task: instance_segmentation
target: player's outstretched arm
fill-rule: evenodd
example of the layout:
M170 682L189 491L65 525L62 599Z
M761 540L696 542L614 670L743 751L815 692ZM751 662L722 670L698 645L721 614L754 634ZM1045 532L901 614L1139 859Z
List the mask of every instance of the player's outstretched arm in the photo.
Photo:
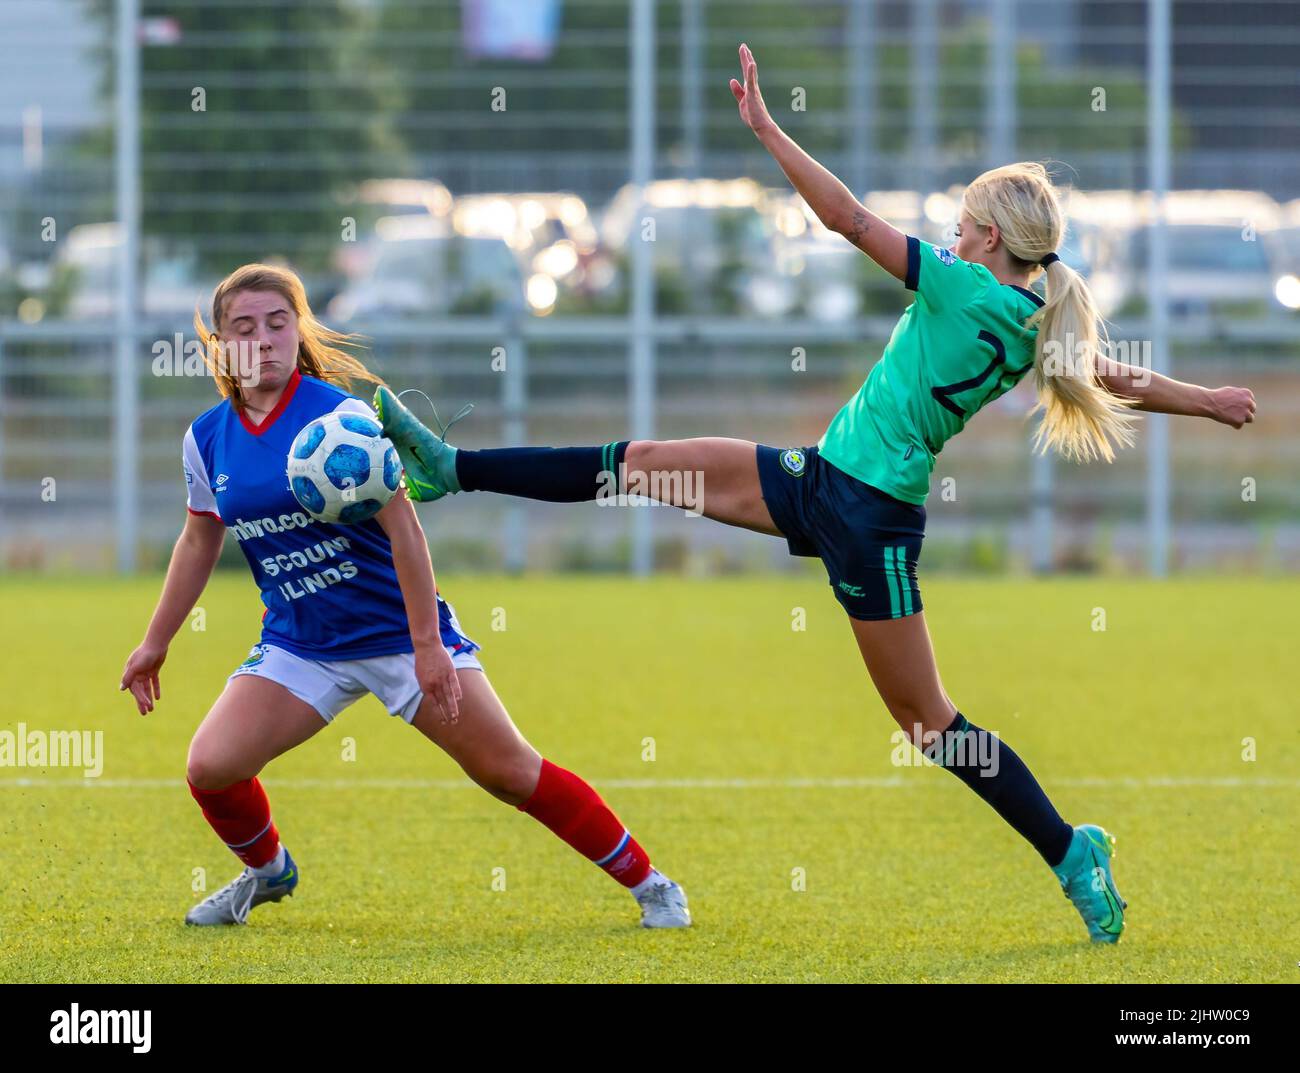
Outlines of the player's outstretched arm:
M1246 388L1228 386L1215 389L1175 380L1147 369L1130 366L1106 357L1098 357L1097 376L1112 394L1138 400L1135 409L1147 412L1208 418L1238 429L1253 421L1256 408L1253 392Z
M907 240L904 234L863 206L843 182L809 155L779 128L768 112L758 87L756 62L747 45L742 44L739 51L743 82L732 79L729 85L737 101L742 119L751 129L780 166L793 186L826 227L842 235L898 279L905 280L907 268Z
M175 545L161 595L143 641L128 657L118 691L130 690L142 715L153 710L155 702L161 698L159 673L166 656L170 642L197 602L219 558L226 528L219 519L203 514L189 513L185 526Z
M462 690L451 658L441 641L436 585L427 541L422 527L404 488L399 486L397 492L375 517L390 540L394 565L402 595L414 648L416 677L423 693L434 698L442 712L444 722L456 720Z

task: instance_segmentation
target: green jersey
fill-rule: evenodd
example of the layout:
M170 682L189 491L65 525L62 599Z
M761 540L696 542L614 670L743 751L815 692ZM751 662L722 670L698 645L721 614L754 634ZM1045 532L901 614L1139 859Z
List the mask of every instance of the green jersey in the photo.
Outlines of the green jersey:
M1032 290L999 283L986 267L960 260L951 251L908 237L907 286L917 297L900 318L883 353L854 397L837 413L818 445L821 457L848 474L904 502L923 504L936 458L945 442L962 429L971 415L1015 386L1033 366L1035 332L1024 327L1025 320L1044 303Z

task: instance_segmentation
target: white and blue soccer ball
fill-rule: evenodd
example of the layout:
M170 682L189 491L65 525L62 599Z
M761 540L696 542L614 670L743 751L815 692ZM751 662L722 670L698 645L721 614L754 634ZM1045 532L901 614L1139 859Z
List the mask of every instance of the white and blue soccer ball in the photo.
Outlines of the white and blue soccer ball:
M399 487L402 468L397 452L376 419L356 412L333 412L311 421L298 434L290 449L286 470L291 490L299 503L313 518L326 523L356 524L373 517L389 502Z

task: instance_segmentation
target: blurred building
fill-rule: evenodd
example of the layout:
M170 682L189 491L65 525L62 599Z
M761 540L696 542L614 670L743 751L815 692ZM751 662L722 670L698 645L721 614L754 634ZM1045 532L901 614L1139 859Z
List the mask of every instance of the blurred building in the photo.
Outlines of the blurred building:
M1300 163L1300 86L1295 57L1300 41L1300 4L1248 0L1226 3L1197 0L1172 4L1173 34L1173 106L1186 133L1187 143L1180 146L1174 162L1174 186L1184 187L1261 189L1282 200L1295 196ZM1069 6L1077 9L1079 58L1099 64L1145 68L1147 5L1109 0L1082 0ZM1035 5L1053 12L1060 4Z

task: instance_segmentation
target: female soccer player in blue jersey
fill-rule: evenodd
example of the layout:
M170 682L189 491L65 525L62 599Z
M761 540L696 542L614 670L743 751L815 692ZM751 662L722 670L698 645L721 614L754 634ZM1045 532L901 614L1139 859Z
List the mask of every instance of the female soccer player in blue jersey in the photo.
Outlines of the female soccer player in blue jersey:
M540 756L518 731L494 691L452 609L438 593L424 533L402 489L375 517L355 526L320 523L301 510L289 487L285 466L294 437L310 421L337 410L375 415L339 385L360 380L382 383L342 348L347 341L315 321L299 278L285 269L255 264L239 268L216 288L211 333L196 315L223 401L195 419L184 437L183 458L188 491L188 518L174 551L160 600L144 639L126 663L120 689L131 691L143 715L161 698L160 673L171 640L194 607L217 561L227 530L239 541L265 603L260 641L234 673L193 737L188 756L187 782L211 827L247 866L238 878L188 911L186 922L199 925L245 923L252 907L290 895L299 883L298 868L282 844L258 775L269 761L305 741L367 692L449 754L485 791L529 814L633 892L646 927L682 927L691 922L683 890L651 866L648 856L589 784Z
M421 501L453 492L483 490L552 501L587 501L616 489L694 508L721 522L785 538L793 555L820 557L848 617L869 673L891 715L926 756L955 774L1030 842L1051 868L1096 942L1117 942L1124 927L1124 904L1109 867L1114 839L1097 825L1072 826L1063 820L1020 758L1003 742L966 719L943 690L924 618L916 571L927 516L923 505L936 454L973 414L1033 372L1043 414L1039 442L1074 460L1112 459L1115 447L1132 443L1135 410L1207 417L1237 428L1254 419L1254 395L1241 388L1206 389L1115 362L1101 353L1099 318L1084 281L1055 255L1066 225L1054 190L1042 165L1022 162L984 173L965 190L955 247L937 248L905 235L866 209L843 184L781 132L762 102L753 55L741 45L742 81L730 81L741 115L818 217L905 284L916 296L860 390L837 414L817 446L782 450L730 438L619 442L600 447L458 451L424 427L381 385L374 404L406 467L407 491ZM703 503L683 503L684 473L703 481ZM1028 286L1045 274L1046 301Z

